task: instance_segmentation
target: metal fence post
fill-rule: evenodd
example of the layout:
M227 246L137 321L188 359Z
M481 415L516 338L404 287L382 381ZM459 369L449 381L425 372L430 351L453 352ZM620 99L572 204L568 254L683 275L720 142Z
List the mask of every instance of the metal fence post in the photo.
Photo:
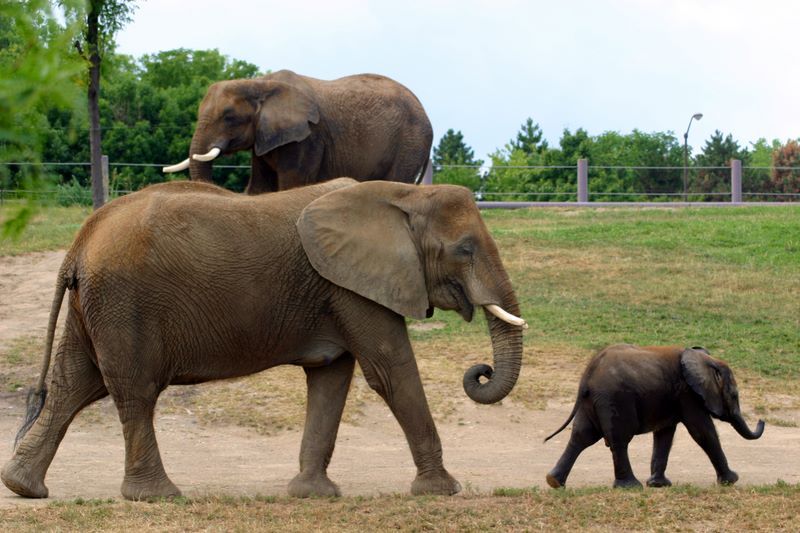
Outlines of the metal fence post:
M731 167L731 203L742 203L742 161L737 159L732 159L730 163Z
M101 158L102 183L103 191L103 204L107 203L109 198L109 159L107 155L102 155Z
M577 164L577 201L580 203L584 203L588 202L588 159L578 159Z

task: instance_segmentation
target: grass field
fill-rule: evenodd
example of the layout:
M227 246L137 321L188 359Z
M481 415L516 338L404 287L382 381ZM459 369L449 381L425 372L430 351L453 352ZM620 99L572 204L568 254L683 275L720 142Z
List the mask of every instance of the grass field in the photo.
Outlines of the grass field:
M542 408L547 398L571 399L583 365L596 349L612 343L703 345L735 368L743 398L768 424L795 425L782 414L800 409L800 206L652 209L626 208L593 209L575 208L483 212L485 220L496 239L530 328L526 333L523 373L511 397L530 408ZM146 504L82 501L0 511L0 520L13 530L67 529L243 530L276 528L285 531L405 530L418 531L546 530L551 531L712 531L725 530L796 531L800 505L800 486L779 484L758 488L702 489L686 486L663 491L624 492L605 489L549 492L511 488L492 495L475 494L454 498L416 498L396 496L300 501L280 498L184 500ZM303 424L304 377L297 369L274 369L268 382L258 375L236 381L207 384L191 393L165 394L160 410L190 408L207 424L223 418L268 433ZM438 312L425 323L410 322L415 351L435 418L447 419L453 390L460 390L462 370L491 356L484 318L466 324L454 313ZM66 247L87 211L75 208L49 208L41 211L20 242L0 241L0 256ZM0 385L4 391L35 380L42 346L39 339L21 338L0 364ZM355 379L345 416L357 424L360 404L378 400L361 379ZM254 400L243 410L240 397L244 389ZM259 407L259 400L281 408L267 411Z
M547 491L510 489L497 490L493 495L472 495L452 497L415 497L394 495L369 498L343 498L299 500L281 497L180 499L168 502L135 503L110 500L77 500L70 502L54 502L42 508L0 509L0 518L6 531L164 531L193 531L380 532L384 531L464 533L486 531L608 532L631 531L674 532L762 531L767 532L797 532L797 518L800 514L800 487L778 484L769 487L699 489L691 486L678 486L667 489L636 491L596 489Z

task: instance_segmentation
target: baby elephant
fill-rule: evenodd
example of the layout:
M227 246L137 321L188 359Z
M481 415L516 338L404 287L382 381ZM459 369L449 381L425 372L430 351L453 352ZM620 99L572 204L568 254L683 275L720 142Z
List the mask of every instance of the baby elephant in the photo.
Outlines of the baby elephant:
M571 469L580 453L603 437L613 456L615 476L614 487L642 487L631 470L627 447L634 435L653 431L654 441L650 476L647 486L660 487L672 485L664 475L677 423L683 423L692 437L706 453L714 466L719 484L734 484L739 476L728 467L712 417L728 422L746 439L757 439L763 434L764 422L759 419L755 433L749 429L740 412L737 385L731 370L723 361L712 357L701 347L685 348L674 346L638 346L621 344L605 348L590 361L581 379L576 403L567 421L554 433L547 437L545 442L560 432L574 419L570 440L557 465L545 476L548 484L555 488L564 486Z

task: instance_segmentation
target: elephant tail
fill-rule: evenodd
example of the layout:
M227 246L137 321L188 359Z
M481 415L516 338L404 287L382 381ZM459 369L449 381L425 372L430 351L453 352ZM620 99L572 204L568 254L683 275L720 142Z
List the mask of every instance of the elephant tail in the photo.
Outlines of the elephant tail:
M35 388L29 390L27 398L25 418L15 438L14 448L15 448L42 412L47 394L46 378L50 364L57 322L64 296L68 288L73 288L76 284L74 269L68 255L59 273L54 296L50 312L43 362L38 382Z
M559 433L565 429L574 418L577 413L579 405L579 401L581 397L586 395L586 391L579 391L578 397L575 402L573 409L566 421L553 433L546 437L543 442L546 442Z

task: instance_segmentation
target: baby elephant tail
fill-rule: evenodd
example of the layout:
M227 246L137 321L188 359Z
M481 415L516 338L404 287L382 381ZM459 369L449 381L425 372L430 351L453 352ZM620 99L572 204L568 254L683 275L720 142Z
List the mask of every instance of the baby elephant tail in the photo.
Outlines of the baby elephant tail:
M545 438L543 442L546 442L559 433L565 429L573 419L577 412L582 391L579 391L578 398L577 398L572 411L567 419L556 431Z

